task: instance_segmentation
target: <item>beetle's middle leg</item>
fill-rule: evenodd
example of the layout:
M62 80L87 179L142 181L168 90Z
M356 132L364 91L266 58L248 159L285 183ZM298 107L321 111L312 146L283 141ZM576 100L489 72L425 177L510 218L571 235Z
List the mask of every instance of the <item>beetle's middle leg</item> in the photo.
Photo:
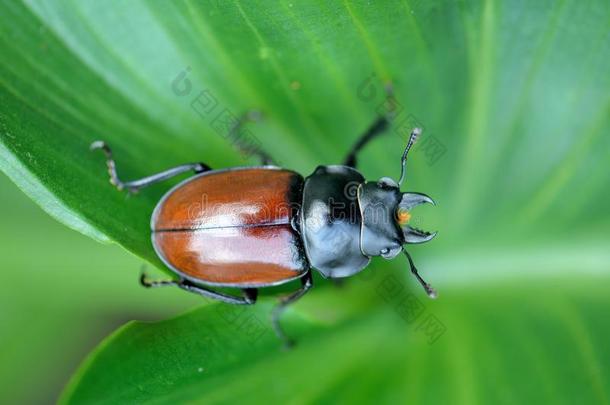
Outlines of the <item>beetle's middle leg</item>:
M140 278L141 285L147 288L161 287L166 286L176 286L190 292L209 298L231 304L246 305L254 304L257 300L258 290L253 288L248 288L242 289L243 295L240 297L219 292L190 282L184 279L176 280L149 280L143 271Z
M308 271L301 279L302 285L300 289L281 299L279 303L274 308L272 314L272 324L277 336L284 342L285 347L289 348L294 345L294 341L287 336L280 325L280 316L287 306L295 302L305 294L313 285L313 279L311 270Z
M258 157L263 165L273 165L275 164L272 157L257 144L248 139L244 130L244 126L249 122L256 122L262 120L262 115L260 111L254 110L250 110L243 114L237 120L231 128L229 133L230 138L243 155L247 157L248 156L254 155Z
M394 116L396 108L396 101L394 97L392 84L390 83L386 85L386 101L385 99L387 113L378 117L358 139L344 160L343 165L356 168L357 164L357 154L370 142L385 132L390 127L390 122Z
M125 182L119 179L116 170L116 164L112 156L112 152L109 146L104 141L96 141L91 144L90 149L93 150L99 149L103 151L107 158L106 162L111 184L112 184L119 190L127 189L130 193L135 193L142 188L159 182L189 171L193 171L196 173L212 170L209 166L203 163L193 163L185 164L136 180Z

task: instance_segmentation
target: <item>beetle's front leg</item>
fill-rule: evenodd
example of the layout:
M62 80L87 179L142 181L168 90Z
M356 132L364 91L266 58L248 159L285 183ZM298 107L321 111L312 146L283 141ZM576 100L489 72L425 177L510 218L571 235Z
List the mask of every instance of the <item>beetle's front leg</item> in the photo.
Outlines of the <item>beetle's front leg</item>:
M356 168L357 164L357 154L370 142L385 132L389 128L390 122L394 116L396 108L396 101L394 97L392 84L390 83L386 85L386 101L385 99L387 113L378 117L358 139L344 160L343 165Z

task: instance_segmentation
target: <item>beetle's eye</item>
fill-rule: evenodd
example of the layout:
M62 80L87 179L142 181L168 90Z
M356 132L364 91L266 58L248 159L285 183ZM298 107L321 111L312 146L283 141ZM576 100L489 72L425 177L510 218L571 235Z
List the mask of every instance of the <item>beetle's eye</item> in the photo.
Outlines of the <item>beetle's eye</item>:
M395 257L402 249L402 248L399 242L396 242L396 245L384 248L380 250L380 256L381 256L386 259L391 259Z
M410 220L411 219L411 215L409 211L403 208L398 208L396 212L396 219L399 225L402 226L406 225Z

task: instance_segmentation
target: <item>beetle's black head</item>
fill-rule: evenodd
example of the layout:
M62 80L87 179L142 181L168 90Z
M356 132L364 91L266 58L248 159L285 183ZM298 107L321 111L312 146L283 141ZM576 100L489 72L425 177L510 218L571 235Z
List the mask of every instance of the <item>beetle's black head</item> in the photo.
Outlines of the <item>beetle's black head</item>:
M385 258L393 258L401 251L404 244L417 244L426 242L436 237L436 232L427 232L412 226L412 209L419 205L427 203L435 205L434 201L426 195L421 193L401 192L397 183L389 178L383 178L376 182L366 182L360 186L358 195L362 216L361 248L363 253L369 256L381 256Z
M404 244L424 243L436 237L436 232L431 233L420 230L410 225L412 216L411 211L414 207L426 203L435 204L431 198L421 193L404 193L400 191L400 185L405 178L407 155L412 146L421 132L421 128L414 128L402 156L401 163L401 173L398 183L389 178L383 178L376 182L365 182L358 187L358 198L362 216L361 234L360 243L362 254L369 256L381 256L387 259L396 257L402 250L409 261L411 271L425 290L429 297L433 298L437 296L436 292L419 274L408 251L404 248Z

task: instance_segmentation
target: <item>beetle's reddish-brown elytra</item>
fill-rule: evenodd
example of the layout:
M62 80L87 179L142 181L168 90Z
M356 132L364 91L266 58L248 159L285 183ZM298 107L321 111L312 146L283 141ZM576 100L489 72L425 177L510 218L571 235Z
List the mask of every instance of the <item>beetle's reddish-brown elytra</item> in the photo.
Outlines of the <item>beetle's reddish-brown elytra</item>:
M158 204L151 221L153 246L158 254L171 269L189 279L211 285L243 288L276 285L301 277L309 268L298 232L292 227L300 202L303 177L292 171L269 168L241 168L233 170L205 172L180 184L168 193Z

